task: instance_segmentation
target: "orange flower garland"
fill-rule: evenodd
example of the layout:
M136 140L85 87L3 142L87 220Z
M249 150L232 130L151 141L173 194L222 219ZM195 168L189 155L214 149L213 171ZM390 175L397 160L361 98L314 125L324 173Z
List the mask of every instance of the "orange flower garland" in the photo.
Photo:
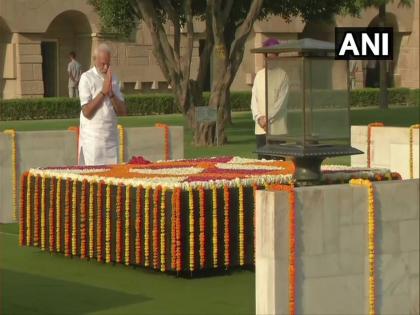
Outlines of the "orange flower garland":
M176 268L177 272L183 271L182 270L182 265L181 238L181 191L180 187L175 189L176 199L175 209L176 213Z
M87 243L86 222L86 213L88 205L87 204L87 180L83 180L82 182L81 193L81 199L80 220L80 255L81 259L82 259L86 258L87 254Z
M289 314L294 315L296 312L296 209L295 205L296 205L294 185L293 184L289 185L272 185L267 188L270 189L288 192L289 194L289 252Z
M218 211L217 204L217 189L215 185L212 185L212 221L213 235L212 239L213 251L213 267L216 268L218 267L218 222L217 209Z
M200 229L199 234L199 240L200 244L199 245L200 267L202 269L204 269L206 260L205 251L206 240L205 239L205 191L204 189L201 185L199 188L199 209L200 213L199 222Z
M124 244L125 248L124 253L124 262L127 267L130 263L130 220L131 204L130 200L131 196L130 195L131 187L130 185L125 188L125 235Z
M240 183L238 186L238 191L239 207L238 212L239 220L238 225L239 223L239 263L242 267L245 263L244 258L245 255L244 250L244 189L243 187Z
M72 251L72 256L76 256L77 254L77 182L73 180L72 185L72 203L71 216L72 218L71 223L71 236L72 240L71 245Z
M177 228L176 221L176 196L177 198L176 190L174 190L173 192L172 190L171 211L171 269L174 270L176 269L176 226Z
M61 251L61 180L59 177L57 181L56 200L56 207L55 211L56 215L56 241L55 239L56 247L56 251L59 252Z
M194 204L193 191L191 187L190 186L188 190L189 196L189 269L190 271L194 271L195 265L195 243L194 236L195 238L194 221L195 221L194 214Z
M136 192L136 196L137 194L136 201L136 224L135 228L136 232L135 247L136 248L135 253L135 261L137 265L140 265L141 261L141 223L142 225L141 216L142 206L141 208L142 201L141 196L142 186L138 186Z
M117 216L116 221L116 235L115 258L117 263L121 263L122 259L122 201L123 203L122 190L123 186L118 184L117 188L116 213Z
M154 189L153 194L153 231L152 235L153 253L153 268L156 269L158 268L159 256L159 221L158 217L159 213L159 195L161 187L159 186L158 186Z
M69 178L66 180L65 191L65 203L64 224L64 248L65 256L70 256L70 248L71 244L70 243L71 239L70 232L70 212L71 192L70 187L71 181Z
M97 195L97 226L96 243L97 259L98 263L103 261L102 248L103 235L102 220L103 202L102 198L103 182L99 182L98 184Z
M258 188L256 184L254 183L252 187L253 189L253 198L254 202L253 209L253 245L253 262L255 265L255 259L256 241L255 243L256 235L255 231L256 229L256 209L255 204L256 196L256 192Z
M41 184L41 225L40 229L41 233L41 250L45 251L46 241L46 225L45 227L46 221L46 177L42 177Z
M368 124L368 129L367 148L367 167L371 168L371 144L372 140L371 137L372 133L371 129L374 127L383 127L384 125L384 123L380 122L376 122Z
M414 129L418 129L420 128L420 124L416 124L411 126L410 125L409 132L409 178L412 179L414 178L414 168L413 163L414 159L413 146L413 133Z
M56 192L55 191L56 188L55 184L55 178L51 178L50 185L50 189L49 194L50 192L49 199L49 213L48 217L49 227L49 242L48 240L49 246L49 251L53 253L55 246L55 238L54 240L55 232L54 218L55 204L56 201L54 197L55 197Z
M230 198L229 187L225 186L223 187L224 191L224 263L226 270L230 265L230 228L229 224L230 202Z
M27 182L26 207L26 244L28 247L31 243L31 174L28 174L27 178Z
M375 236L376 229L375 224L375 210L374 191L372 182L368 180L360 179L352 179L350 182L351 185L362 186L366 187L368 190L368 250L369 272L368 283L369 281L369 315L376 315L376 305L375 296L376 287L375 283L376 263L375 251L376 253Z
M88 212L89 212L88 216L88 220L89 240L89 257L91 260L94 256L94 184L92 181L89 185L89 208Z
M10 135L12 140L12 197L13 215L13 219L17 221L17 184L18 186L17 179L18 175L17 162L17 150L16 135L16 131L13 129L8 129L3 131L6 134Z
M160 213L160 250L161 254L160 259L160 269L163 273L166 269L166 233L165 229L166 211L166 187L163 187L162 190L161 194Z
M41 202L40 198L41 178L40 176L36 176L34 186L35 184L34 191L34 223L33 244L34 246L38 246L39 240L39 229L40 221L39 223L40 210Z
M164 129L165 151L165 160L170 160L170 145L169 130L169 126L165 124L162 124L159 123L155 124L155 127Z
M105 262L110 264L111 260L111 185L107 183L106 187L106 191L105 218Z
M144 237L144 250L145 260L144 264L147 268L150 264L149 250L150 232L150 218L149 214L150 208L150 200L149 202L150 194L150 187L146 187L145 192L144 223L145 230Z
M28 182L27 177L29 176L28 172L26 172L22 175L21 180L21 186L20 205L19 226L19 245L22 246L24 245L25 237L25 222L26 202L26 197L25 190Z

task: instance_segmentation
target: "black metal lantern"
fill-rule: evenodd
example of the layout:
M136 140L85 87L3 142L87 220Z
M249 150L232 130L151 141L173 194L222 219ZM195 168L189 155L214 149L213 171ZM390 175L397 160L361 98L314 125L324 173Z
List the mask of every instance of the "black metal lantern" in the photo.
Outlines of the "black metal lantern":
M347 62L334 59L334 43L311 39L289 40L276 46L253 49L253 53L263 53L265 57L265 114L268 120L266 129L267 141L265 146L257 150L258 154L276 157L292 157L296 167L296 179L300 185L315 184L321 179L321 163L327 157L361 154L362 152L350 146L349 97L349 75Z

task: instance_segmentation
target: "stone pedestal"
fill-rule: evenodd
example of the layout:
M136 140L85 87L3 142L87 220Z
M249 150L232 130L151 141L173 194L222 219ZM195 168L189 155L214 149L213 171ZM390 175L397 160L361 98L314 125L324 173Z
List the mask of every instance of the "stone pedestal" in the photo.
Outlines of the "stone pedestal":
M367 222L368 196L366 187L355 187L347 185L316 186L296 188L296 314L324 315L329 314L333 315L368 314L368 262L367 251L368 239ZM376 273L377 314L418 314L419 298L419 180L407 180L375 183L376 221ZM258 191L256 198L256 314L288 314L289 284L288 268L289 264L289 209L288 192Z

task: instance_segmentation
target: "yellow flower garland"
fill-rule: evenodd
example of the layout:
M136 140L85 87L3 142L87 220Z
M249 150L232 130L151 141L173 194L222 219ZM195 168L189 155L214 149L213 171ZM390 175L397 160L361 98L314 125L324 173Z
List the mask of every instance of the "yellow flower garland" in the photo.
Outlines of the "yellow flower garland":
M82 181L81 192L81 200L80 205L81 203L80 218L80 256L82 259L86 258L86 212L87 204L86 195L87 185L87 181L86 179Z
M138 186L136 190L136 216L135 223L136 221L135 228L136 233L135 242L135 262L138 266L141 262L141 228L142 224L141 217L142 205L142 201L141 197L142 187Z
M46 220L46 177L42 177L41 188L41 250L45 251L46 239L46 226L45 228Z
M88 219L89 239L89 258L93 258L94 256L94 201L94 184L92 181L89 185L89 202Z
M111 185L107 183L106 190L106 210L105 237L105 262L110 264L111 260L111 250L110 246L111 238L111 221L110 223L111 217Z
M374 194L373 185L371 181L362 179L352 179L350 182L351 185L363 186L368 189L368 247L369 277L368 279L369 283L369 315L375 315L376 311L375 294L375 229L375 209Z
M13 214L13 218L16 222L17 218L17 150L16 135L16 131L13 129L6 129L8 130L4 130L4 133L11 136L12 141L12 170L13 168L12 175L12 198Z
M130 210L131 212L130 193L131 187L130 185L125 188L125 237L124 244L125 248L124 257L124 262L127 267L130 263Z
M39 225L40 205L40 184L41 178L39 175L35 177L34 186L34 208L33 219L34 223L33 236L33 244L34 246L38 246L39 240Z
M166 250L165 248L166 244L165 239L166 235L165 228L165 223L166 217L165 219L166 203L166 195L165 197L166 191L166 187L162 187L161 197L161 201L160 212L161 213L160 218L160 246L161 254L160 269L163 273L166 269Z
M32 175L28 174L27 179L27 192L26 199L27 197L26 206L26 245L28 246L30 245L31 237L31 176Z
M414 179L413 162L414 158L413 157L413 131L414 129L418 129L420 128L420 124L417 124L410 126L409 131L409 173L410 179Z
M121 258L122 250L121 246L122 240L122 202L121 204L122 196L122 185L118 185L117 187L116 208L116 216L117 214L116 223L116 231L115 256L115 260L117 263L121 263L122 257Z
M61 180L59 177L57 180L56 199L56 251L59 252L61 251Z
M70 201L71 196L70 193L70 185L71 179L67 177L65 187L65 195L64 226L64 249L65 255L66 257L70 256L70 245L71 247L70 240Z
M214 183L211 187L212 191L212 208L213 212L212 214L213 236L212 241L213 239L213 267L216 268L218 267L218 224L217 219L218 221L217 214L217 189Z
M189 198L189 267L190 271L194 271L195 265L195 247L195 242L194 238L195 234L194 227L194 202L193 191L191 187L188 188Z
M77 255L77 182L73 180L72 187L72 211L71 209L72 215L71 235L72 239L72 255L75 256Z
M118 124L119 136L119 157L120 163L124 163L125 156L124 153L124 149L125 145L124 140L125 132L124 127L120 124Z
M144 248L145 262L144 264L147 268L149 265L149 237L150 239L149 233L150 218L149 214L150 208L149 197L151 188L150 187L146 187L145 192L144 221L145 232L144 235Z
M238 185L239 195L239 258L240 266L243 266L245 262L244 259L244 187L240 184Z

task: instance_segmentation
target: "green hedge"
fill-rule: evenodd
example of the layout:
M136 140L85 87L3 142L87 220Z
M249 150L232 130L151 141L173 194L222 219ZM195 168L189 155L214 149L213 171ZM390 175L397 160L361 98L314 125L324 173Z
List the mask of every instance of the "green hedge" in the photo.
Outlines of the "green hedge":
M26 99L0 100L0 120L20 120L43 119L77 118L80 113L80 105L77 99L61 98L38 98L36 99ZM126 96L126 101L128 108L129 115L143 115L179 113L178 109L175 103L174 98L171 94L144 94L130 95ZM396 88L389 88L389 104L393 106L412 106L419 105L420 95L420 89ZM350 95L350 99L351 107L360 107L377 106L379 97L379 89L370 88L368 89L353 90ZM248 91L231 92L231 109L234 111L250 111L251 93ZM325 107L334 107L334 98L329 94L319 91L319 95L315 99L322 103L320 106ZM208 102L209 97L209 93L204 93L205 102Z

